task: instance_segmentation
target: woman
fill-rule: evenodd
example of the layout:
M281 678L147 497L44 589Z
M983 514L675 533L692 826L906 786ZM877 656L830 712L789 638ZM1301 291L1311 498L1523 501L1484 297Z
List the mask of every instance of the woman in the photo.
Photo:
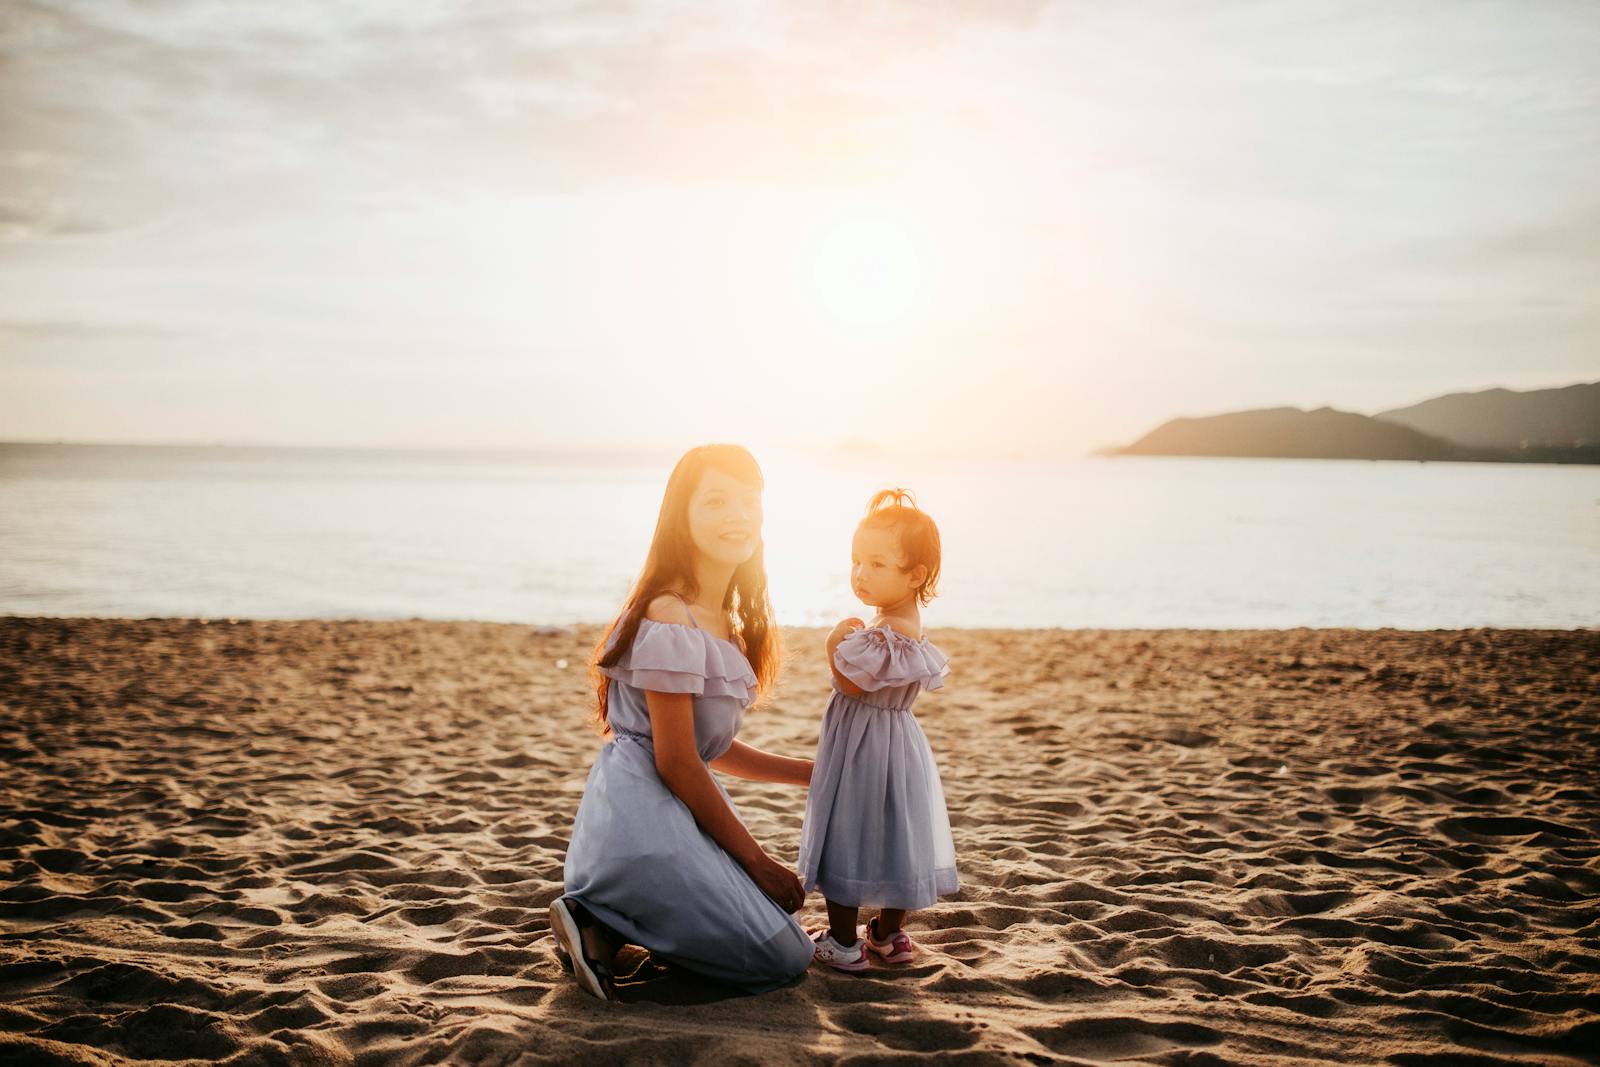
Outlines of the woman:
M621 613L595 651L597 719L608 739L590 772L565 860L565 894L550 905L551 928L581 987L595 997L615 999L610 965L619 946L631 942L691 970L756 993L774 988L801 974L812 960L813 944L793 917L805 898L797 876L752 839L710 768L753 780L807 785L813 761L777 756L735 741L744 711L775 682L781 648L768 597L761 538L763 475L752 456L737 445L706 445L688 451L670 475L646 563Z

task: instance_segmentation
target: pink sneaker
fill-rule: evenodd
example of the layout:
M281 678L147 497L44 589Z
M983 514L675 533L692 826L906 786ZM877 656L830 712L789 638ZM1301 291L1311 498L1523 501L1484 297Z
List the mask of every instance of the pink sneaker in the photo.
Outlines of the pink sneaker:
M840 946L828 932L824 931L814 937L814 961L822 963L837 970L853 973L867 970L870 964L865 943L860 939L852 946Z
M909 962L916 956L916 945L903 929L895 932L886 939L880 941L877 936L877 919L875 915L864 930L865 936L861 939L871 951L887 963L896 964Z

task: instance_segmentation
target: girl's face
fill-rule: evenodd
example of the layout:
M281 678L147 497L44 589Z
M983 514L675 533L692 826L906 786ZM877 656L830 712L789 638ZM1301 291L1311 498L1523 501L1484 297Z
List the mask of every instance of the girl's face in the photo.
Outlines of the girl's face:
M857 528L852 543L851 583L853 592L862 603L877 608L890 608L903 603L914 595L917 589L926 578L927 568L921 565L907 569L898 531L892 527L862 525Z
M718 469L706 469L690 499L688 509L688 523L692 541L699 553L717 562L737 566L750 559L759 545L763 514L760 488L740 481Z

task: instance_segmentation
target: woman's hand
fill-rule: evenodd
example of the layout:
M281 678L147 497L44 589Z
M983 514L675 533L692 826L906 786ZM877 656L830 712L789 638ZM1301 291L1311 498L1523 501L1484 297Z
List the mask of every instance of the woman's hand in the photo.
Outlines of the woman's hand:
M759 888L788 913L792 914L798 911L804 903L805 893L797 876L791 870L764 854L762 859L753 865L754 869L748 872Z
M692 698L688 694L645 691L645 697L652 724L656 769L664 785L686 805L697 823L735 860L764 893L791 914L801 907L805 895L795 874L771 858L760 846L732 810L725 795L718 788L695 746ZM735 742L729 753L737 751L746 758L752 753L780 763L799 765L810 762L764 754Z

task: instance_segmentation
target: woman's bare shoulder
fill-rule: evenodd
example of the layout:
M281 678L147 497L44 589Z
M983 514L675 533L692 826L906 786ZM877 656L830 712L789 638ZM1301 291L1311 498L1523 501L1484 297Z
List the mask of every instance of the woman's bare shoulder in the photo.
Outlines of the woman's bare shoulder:
M644 617L652 622L686 625L693 625L688 607L683 600L673 594L667 593L653 598L646 607Z

